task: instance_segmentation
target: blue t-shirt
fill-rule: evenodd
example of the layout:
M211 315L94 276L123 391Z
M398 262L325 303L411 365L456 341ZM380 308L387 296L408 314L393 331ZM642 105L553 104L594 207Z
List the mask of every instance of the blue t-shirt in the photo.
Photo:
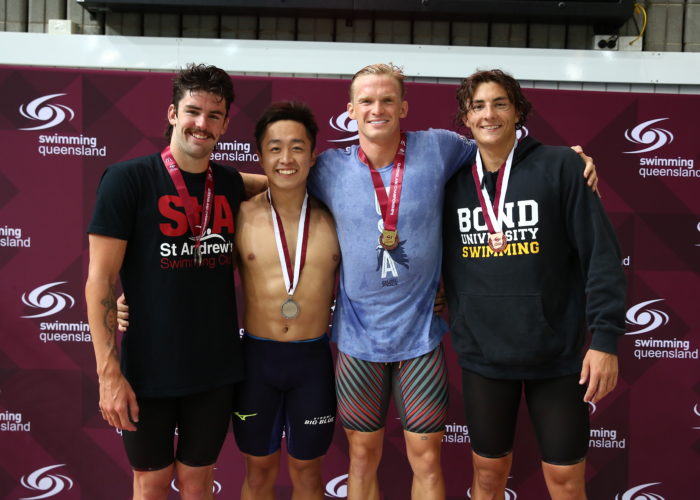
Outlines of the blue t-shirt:
M398 225L399 246L391 251L384 250L378 243L383 224L369 168L358 159L358 146L325 151L311 170L308 185L309 191L327 205L335 219L341 251L340 286L333 319L332 336L341 352L360 359L376 362L392 362L414 358L429 352L437 346L446 330L444 322L432 312L440 276L442 245L442 218L444 187L447 181L464 163L473 159L476 149L473 142L447 130L431 130L407 133L406 162L399 208ZM386 187L390 185L392 164L378 170Z

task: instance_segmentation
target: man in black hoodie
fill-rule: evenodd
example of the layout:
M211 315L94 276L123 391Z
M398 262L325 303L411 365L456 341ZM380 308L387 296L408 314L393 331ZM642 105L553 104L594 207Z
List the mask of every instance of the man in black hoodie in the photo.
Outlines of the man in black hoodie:
M598 197L589 190L580 174L584 164L570 148L543 146L531 137L516 139L531 107L514 78L498 70L477 72L463 81L457 95L462 121L470 129L479 149L475 164L459 171L446 186L444 222L444 276L454 344L463 373L463 392L473 454L474 473L472 499L502 498L512 461L512 448L518 407L523 388L541 452L544 477L552 498L585 499L585 459L589 439L588 401L597 402L615 387L618 373L616 350L617 340L624 332L625 282L617 240ZM592 332L591 344L583 357L586 328Z

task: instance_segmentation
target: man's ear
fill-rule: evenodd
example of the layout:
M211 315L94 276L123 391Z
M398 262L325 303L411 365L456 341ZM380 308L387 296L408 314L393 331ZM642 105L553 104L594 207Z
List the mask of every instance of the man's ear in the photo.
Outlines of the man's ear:
M399 116L399 118L404 118L407 116L408 112L408 101L404 100L403 100L401 104L401 110Z
M353 119L354 120L356 119L354 115L354 107L352 103L353 102L348 102L346 108L349 118Z
M177 118L177 110L173 104L170 104L168 108L167 115L170 125L175 125Z

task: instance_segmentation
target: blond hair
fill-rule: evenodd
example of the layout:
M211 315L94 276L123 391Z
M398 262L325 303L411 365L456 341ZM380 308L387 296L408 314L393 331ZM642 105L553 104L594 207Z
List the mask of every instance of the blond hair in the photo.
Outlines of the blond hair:
M403 68L390 62L389 64L381 63L371 64L359 70L352 78L349 92L349 96L351 103L353 98L353 88L355 80L362 76L371 75L383 76L384 75L392 77L398 84L400 92L400 97L403 101L405 93L405 88L404 84L405 76L403 72Z

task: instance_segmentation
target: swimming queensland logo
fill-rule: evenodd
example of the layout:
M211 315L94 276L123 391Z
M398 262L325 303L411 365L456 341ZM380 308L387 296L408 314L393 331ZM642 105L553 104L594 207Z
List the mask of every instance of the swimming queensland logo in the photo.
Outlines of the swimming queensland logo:
M670 131L660 128L650 128L654 124L670 118L660 118L647 121L640 124L631 129L627 129L624 134L626 139L632 143L640 145L643 149L623 152L626 154L637 154L652 151L660 148L669 143L673 142L674 136Z
M640 303L630 308L626 314L626 323L640 329L628 332L625 335L636 335L649 332L669 323L669 315L660 309L644 309L650 305L665 300L663 299L655 299Z
M219 495L223 489L221 483L215 480L214 479L212 487L212 491L213 495ZM180 491L177 487L175 478L171 482L171 489L176 492L179 493Z
M57 313L67 308L72 308L75 302L72 296L64 292L56 291L48 291L53 287L67 283L63 281L46 284L38 287L28 293L23 293L21 298L23 303L28 306L35 309L41 309L42 311L32 315L20 316L23 318L37 318L49 316Z
M518 496L517 493L513 490L509 488L505 488L504 493L504 500L517 500ZM471 499L472 497L471 488L468 488L467 493L467 498Z
M325 497L336 498L347 498L347 484L348 474L343 474L333 479L326 484L325 493Z
M679 339L659 339L651 337L641 337L635 339L633 343L634 347L633 355L638 359L651 358L698 359L700 349L691 350L691 344L689 340ZM632 325L633 331L627 332L627 336L636 336L656 330L670 323L669 315L661 309L648 307L665 299L654 299L637 304L628 310L626 316L626 324Z
M67 94L59 93L40 97L33 100L25 105L20 105L19 111L22 116L31 120L44 122L36 126L19 129L28 131L48 129L58 125L66 120L70 121L74 118L75 114L73 110L67 106L62 104L54 104L48 103L48 101Z
M66 465L64 464L56 464L58 465L49 466L39 469L26 476L22 476L20 482L22 486L37 493L37 495L22 497L18 500L33 500L47 498L57 495L63 491L70 490L73 486L73 481L70 477L60 474L47 474L52 470Z
M331 117L329 120L329 124L334 130L348 134L352 134L352 135L341 139L329 140L329 142L347 142L356 140L360 137L357 133L358 129L357 122L349 117L347 110L336 117Z
M662 484L659 482L655 482L653 483L648 483L636 486L628 490L621 494L615 495L615 500L665 500L664 497L656 493L651 492L647 492L641 491L652 486Z
M648 153L662 148L673 142L675 138L673 132L655 125L670 118L665 117L646 121L624 131L624 137L630 142L634 144L636 149L622 152L626 154L639 154ZM652 157L644 156L639 158L639 175L643 177L685 177L700 178L700 170L694 170L694 158L684 158L680 156L672 157L660 157L656 155Z
M34 314L30 314L20 317L28 319L43 318L54 315L70 309L74 306L75 300L71 295L65 292L53 289L68 282L62 281L42 285L26 293L22 293L21 299L24 304L33 309L40 309L41 311ZM38 339L43 343L52 342L91 342L91 336L88 323L84 321L74 322L64 322L56 320L39 322Z
M38 134L37 143L37 152L44 157L49 156L96 156L105 157L107 153L107 147L98 145L98 138L82 135L63 135L56 133ZM50 129L63 123L72 121L76 115L73 109L57 102L49 102L55 99L67 95L63 92L39 97L19 106L19 113L29 120L42 122L37 126L18 128L24 131L34 131Z

